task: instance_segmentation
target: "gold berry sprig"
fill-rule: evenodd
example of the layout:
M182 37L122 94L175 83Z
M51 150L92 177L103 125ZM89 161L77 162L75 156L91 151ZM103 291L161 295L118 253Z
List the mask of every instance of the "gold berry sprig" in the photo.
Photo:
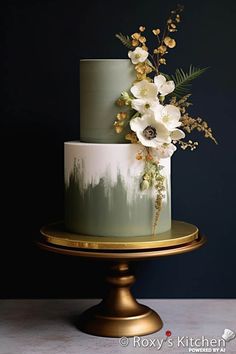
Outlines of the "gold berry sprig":
M131 35L132 41L131 39L131 43L134 48L139 46L144 50L148 51L148 47L146 45L147 40L143 33L144 32L146 28L144 26L140 26L139 28L139 32L136 32Z
M187 133L191 133L194 130L196 130L203 133L205 138L209 138L210 139L216 144L218 144L217 141L214 136L212 130L208 125L208 123L201 118L200 117L194 118L190 116L188 112L186 112L187 108L191 106L193 104L192 103L188 101L188 100L191 95L191 94L184 95L181 99L177 100L176 97L172 97L169 104L177 106L180 110L181 114L181 128L187 132ZM188 143L181 141L178 142L183 150L189 148L193 151L198 145L198 143L193 143L190 139Z
M157 45L155 49L154 48L153 53L155 55L153 58L157 72L158 72L159 66L163 64L166 65L166 58L163 57L167 54L168 54L168 49L173 49L176 45L176 40L172 37L172 33L176 32L177 31L177 27L181 20L181 16L180 15L184 9L184 5L177 5L176 9L171 11L170 15L166 22L166 25L161 36L161 30L162 29L158 28L152 30L153 33L156 37L157 41Z
M153 50L149 52L150 62L149 60L145 63L139 63L135 68L137 75L137 80L142 80L147 77L145 76L154 70L158 73L160 64L166 65L166 59L165 57L168 53L168 49L173 49L176 45L176 40L172 38L172 34L177 31L177 27L181 20L181 16L180 15L184 8L182 5L177 5L176 9L171 11L170 15L166 21L165 29L162 32L160 28L153 29L152 32L155 36L157 40L156 46ZM138 30L131 35L131 37L122 35L122 33L116 34L116 36L127 48L132 49L139 47L148 52L147 39L144 33L146 29L145 26L141 25Z

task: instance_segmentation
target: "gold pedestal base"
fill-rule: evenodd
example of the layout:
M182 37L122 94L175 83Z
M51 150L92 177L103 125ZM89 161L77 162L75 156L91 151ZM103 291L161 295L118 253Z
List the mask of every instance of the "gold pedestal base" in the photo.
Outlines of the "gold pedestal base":
M100 336L111 337L115 337L144 335L156 332L162 328L163 324L158 314L146 306L139 304L132 295L130 291L130 286L134 283L135 279L134 275L130 274L129 270L128 263L117 263L111 267L111 273L106 279L109 286L108 293L104 300L99 304L87 310L80 316L78 325L79 329L87 333Z
M163 324L159 316L152 310L145 306L138 303L129 291L136 278L130 272L128 262L149 259L154 259L159 257L185 253L195 250L202 246L206 241L205 237L200 235L196 226L186 223L178 221L173 221L171 230L165 233L154 236L138 237L127 238L86 236L70 233L66 231L62 223L57 223L45 226L41 231L41 239L37 242L39 247L45 250L61 254L80 257L91 260L106 260L111 265L109 274L106 279L108 284L108 294L100 304L89 309L80 316L78 326L84 332L95 335L109 337L135 336L153 333L161 329Z

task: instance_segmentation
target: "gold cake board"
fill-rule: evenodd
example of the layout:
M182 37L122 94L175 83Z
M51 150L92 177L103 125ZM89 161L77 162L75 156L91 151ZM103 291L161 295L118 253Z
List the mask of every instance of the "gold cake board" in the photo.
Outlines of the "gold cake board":
M100 304L92 307L84 312L78 319L78 326L81 331L95 335L109 337L115 337L145 335L156 332L162 328L163 323L158 314L146 306L139 304L133 296L130 290L131 285L135 282L135 278L130 269L130 261L138 260L153 259L158 257L184 253L194 250L202 246L206 241L205 237L201 236L196 226L183 222L177 221L173 221L171 230L165 233L156 236L136 237L104 237L79 235L67 232L64 228L63 223L56 223L45 226L41 229L41 238L37 243L40 248L51 252L97 260L107 260L109 269L106 281L109 286L107 294Z

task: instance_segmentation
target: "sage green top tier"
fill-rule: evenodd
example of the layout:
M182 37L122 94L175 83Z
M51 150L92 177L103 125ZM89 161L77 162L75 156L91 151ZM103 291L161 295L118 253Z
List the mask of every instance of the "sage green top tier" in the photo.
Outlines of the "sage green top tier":
M86 59L80 61L80 140L84 142L99 143L126 143L125 138L126 131L124 130L121 134L117 134L114 129L114 123L116 115L122 109L115 104L122 91L129 90L135 80L135 73L134 68L129 59Z

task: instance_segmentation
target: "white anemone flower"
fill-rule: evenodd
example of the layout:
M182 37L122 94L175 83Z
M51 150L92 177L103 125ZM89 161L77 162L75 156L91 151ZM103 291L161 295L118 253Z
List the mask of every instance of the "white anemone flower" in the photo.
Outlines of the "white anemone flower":
M131 129L135 132L141 144L145 146L155 148L164 143L168 144L171 143L171 139L169 130L166 127L160 120L156 120L154 115L151 111L147 114L145 114L141 117L134 118L130 121L130 125Z
M162 75L155 76L154 81L154 82L157 87L158 91L161 95L161 96L165 96L174 91L175 87L175 85L174 81L171 80L167 81L165 77L163 75Z
M166 126L170 131L171 131L180 126L181 124L180 120L181 116L181 114L179 108L173 105L168 105L164 106L160 106L163 108L155 111L155 117L156 119L160 119Z
M136 64L144 62L147 58L149 54L147 54L149 53L141 48L141 47L137 47L134 51L130 51L128 52L128 56L131 60L133 64Z
M146 80L142 80L142 81L137 82L132 86L130 90L131 92L134 96L136 98L147 100L157 100L157 95L158 91L156 86L154 83L150 83Z
M155 159L159 160L164 158L168 158L172 156L173 154L177 149L175 145L171 143L169 144L162 144L158 145L156 149L152 149L151 154Z
M153 112L160 110L162 106L159 104L159 100L158 99L154 100L146 99L133 99L131 103L132 108L142 114L148 113L149 109L150 110Z

